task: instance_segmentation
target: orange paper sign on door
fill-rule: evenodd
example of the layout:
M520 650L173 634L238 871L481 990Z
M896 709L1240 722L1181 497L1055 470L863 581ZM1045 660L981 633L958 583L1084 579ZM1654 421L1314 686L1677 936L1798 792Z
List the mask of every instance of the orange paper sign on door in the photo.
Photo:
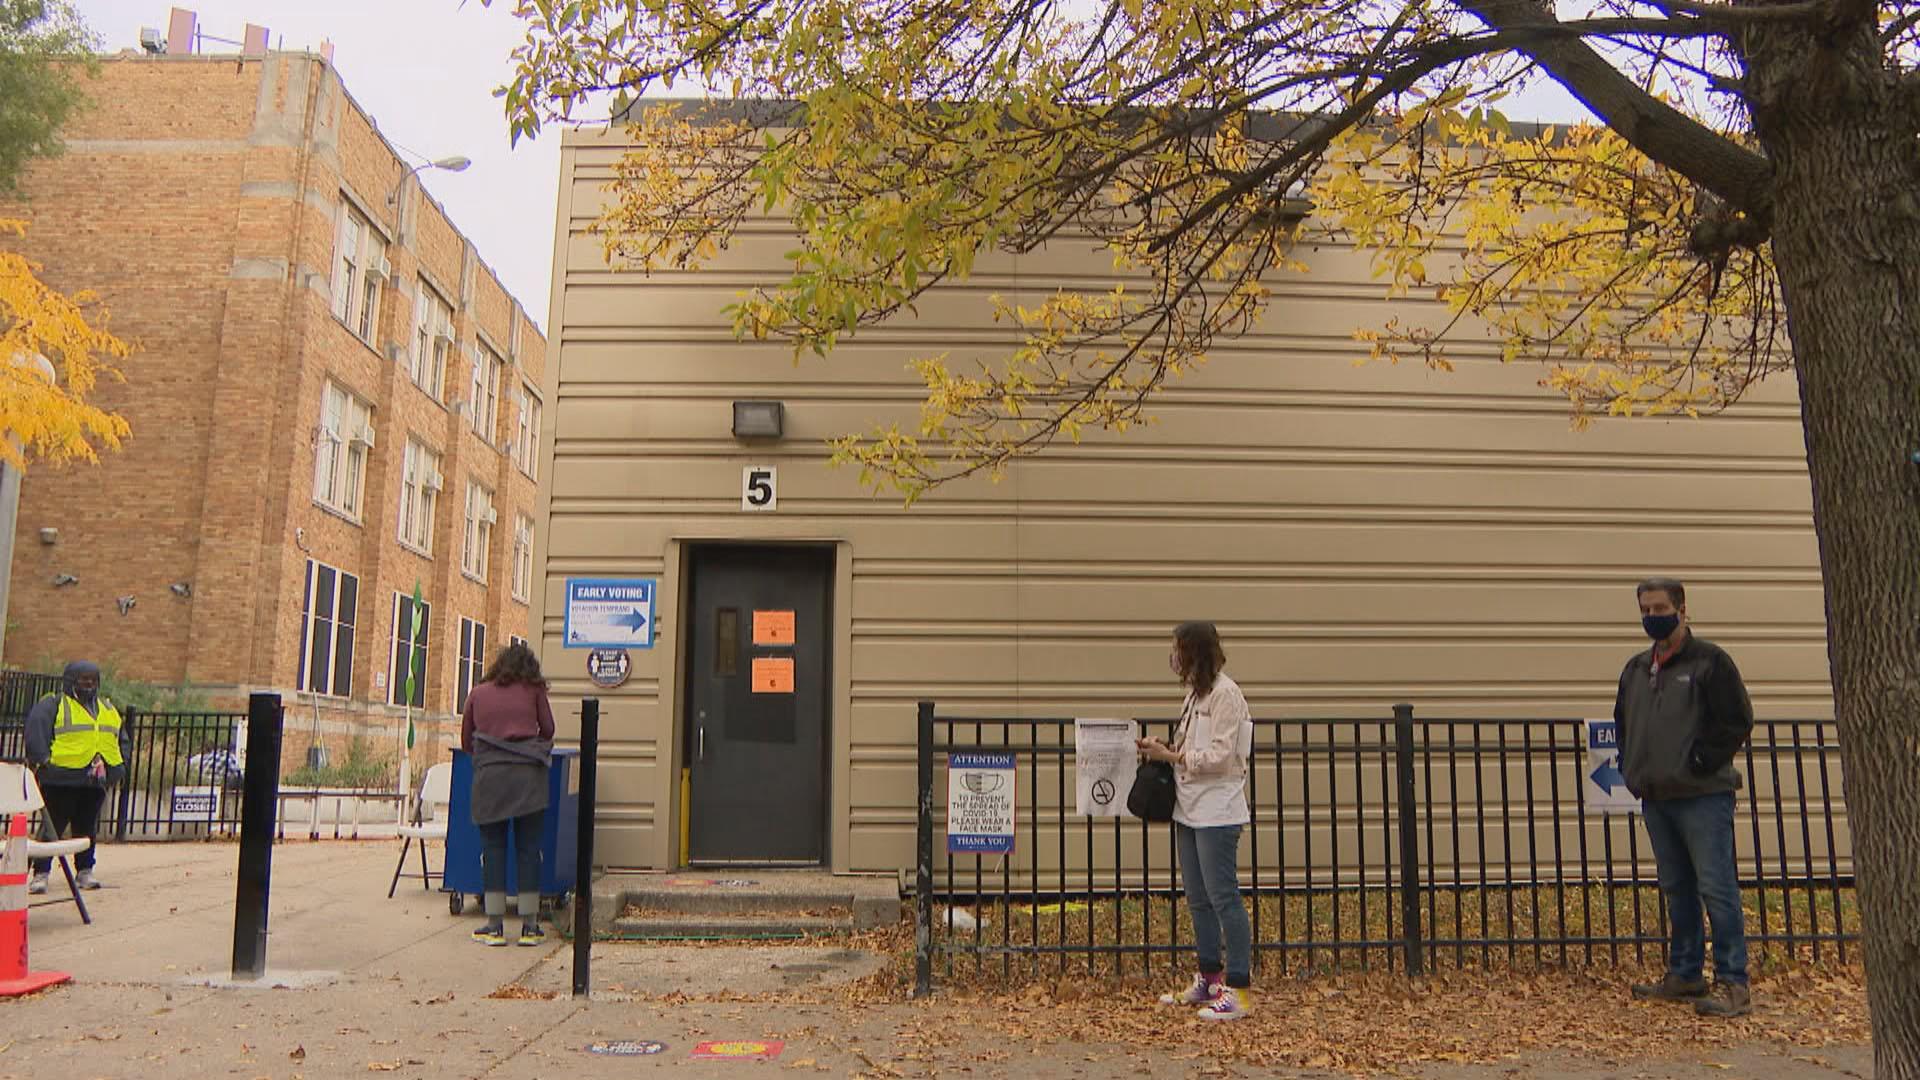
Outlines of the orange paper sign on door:
M753 644L758 645L791 645L795 643L795 611L756 610L753 614Z
M755 657L752 662L752 693L790 694L794 692L795 669L793 659L782 657Z

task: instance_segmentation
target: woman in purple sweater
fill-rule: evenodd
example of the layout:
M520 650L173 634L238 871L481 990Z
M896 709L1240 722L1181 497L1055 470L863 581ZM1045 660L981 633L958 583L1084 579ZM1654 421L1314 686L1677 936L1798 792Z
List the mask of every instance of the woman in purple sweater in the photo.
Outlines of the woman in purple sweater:
M482 834L485 924L473 934L474 939L492 947L509 943L504 928L509 827L513 833L521 946L535 946L545 939L539 925L540 840L547 797L554 722L538 658L525 644L512 644L500 653L480 684L470 690L463 714L462 747L473 759L472 814Z

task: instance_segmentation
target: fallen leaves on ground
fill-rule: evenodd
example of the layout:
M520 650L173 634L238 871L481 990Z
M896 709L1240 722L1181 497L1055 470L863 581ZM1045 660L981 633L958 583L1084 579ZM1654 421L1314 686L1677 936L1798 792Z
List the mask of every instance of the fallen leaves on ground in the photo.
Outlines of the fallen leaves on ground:
M500 987L486 996L490 999L501 1000L552 1000L559 996L558 992L540 991L516 984L509 984Z
M947 988L927 1007L1019 1040L1137 1045L1142 1031L1155 1031L1157 1045L1180 1057L1260 1066L1327 1069L1366 1075L1426 1063L1490 1064L1559 1051L1596 1061L1686 1057L1728 1046L1765 1041L1811 1048L1869 1039L1864 972L1856 966L1790 970L1755 982L1755 1013L1733 1021L1701 1018L1682 1005L1631 1001L1625 989L1633 976L1624 970L1569 972L1450 972L1417 981L1386 974L1333 976L1257 986L1252 1015L1232 1024L1210 1023L1156 1003L1157 986L1073 980L1020 986ZM937 1021L919 1028L922 1037L948 1026Z

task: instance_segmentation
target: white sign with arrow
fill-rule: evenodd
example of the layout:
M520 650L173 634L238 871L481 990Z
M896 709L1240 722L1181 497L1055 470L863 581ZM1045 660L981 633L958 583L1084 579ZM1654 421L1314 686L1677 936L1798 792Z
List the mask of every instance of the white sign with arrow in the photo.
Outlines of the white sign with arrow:
M569 648L651 648L653 644L654 616L657 579L589 579L567 578L563 645Z
M1584 720L1586 753L1582 761L1582 786L1584 802L1588 810L1606 814L1637 814L1641 812L1640 800L1627 789L1621 768L1619 743L1616 723L1613 719L1595 720Z

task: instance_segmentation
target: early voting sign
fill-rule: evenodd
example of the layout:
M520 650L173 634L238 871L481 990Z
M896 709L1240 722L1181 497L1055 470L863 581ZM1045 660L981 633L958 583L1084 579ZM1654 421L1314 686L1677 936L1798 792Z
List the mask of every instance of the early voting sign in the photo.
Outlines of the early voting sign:
M651 648L653 644L654 618L657 579L567 578L565 594L564 646L568 648Z
M1620 769L1620 754L1616 721L1606 720L1585 720L1585 739L1587 751L1583 759L1582 770L1583 801L1588 809L1605 814L1638 814L1641 810L1640 801L1627 789L1624 776Z
M1012 852L1014 845L1015 801L1016 788L1013 753L952 752L948 756L947 848L949 853L1002 854Z

